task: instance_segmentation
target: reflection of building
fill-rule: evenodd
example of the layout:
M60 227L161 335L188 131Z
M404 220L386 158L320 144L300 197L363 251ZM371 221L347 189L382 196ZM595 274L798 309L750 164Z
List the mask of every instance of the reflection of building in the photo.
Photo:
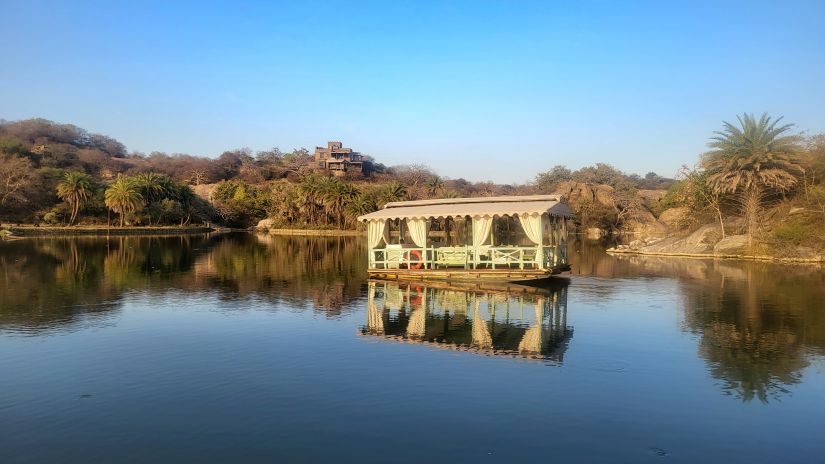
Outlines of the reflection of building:
M573 329L566 325L567 307L566 285L558 285L553 288L537 289L531 287L530 292L522 293L494 290L466 290L446 285L438 287L387 281L374 281L369 283L367 322L360 333L390 340L420 343L457 350L561 362Z
M316 147L314 155L316 164L322 168L331 172L336 175L342 175L348 172L360 174L369 174L371 163L367 160L359 153L354 151L350 148L343 147L341 142L330 141L326 148L322 147Z

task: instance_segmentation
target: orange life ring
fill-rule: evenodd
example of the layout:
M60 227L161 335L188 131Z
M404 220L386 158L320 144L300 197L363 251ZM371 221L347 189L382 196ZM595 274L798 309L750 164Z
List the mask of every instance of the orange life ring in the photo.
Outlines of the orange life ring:
M422 269L423 265L422 253L418 250L413 250L408 253L408 269ZM415 262L413 262L413 257L415 257Z

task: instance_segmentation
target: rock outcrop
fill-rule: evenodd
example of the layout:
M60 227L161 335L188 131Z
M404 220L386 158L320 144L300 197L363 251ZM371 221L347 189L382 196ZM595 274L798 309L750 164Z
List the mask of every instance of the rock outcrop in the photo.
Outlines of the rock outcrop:
M686 207L677 207L668 209L662 212L659 217L659 221L671 229L676 229L685 224L691 213L690 209Z
M260 231L267 231L276 228L276 222L274 219L266 218L259 221L254 228Z
M555 194L563 196L575 211L581 211L584 205L594 205L602 211L611 211L618 216L621 207L616 190L612 186L601 184L593 184L571 181L558 183ZM667 231L667 227L655 218L650 209L657 204L668 193L663 190L637 190L638 200L638 206L632 214L625 217L621 232L643 238L663 237ZM588 237L597 237L607 235L607 231L590 227L585 231Z
M732 235L724 238L717 242L712 251L716 254L725 255L737 255L744 254L748 246L748 235Z

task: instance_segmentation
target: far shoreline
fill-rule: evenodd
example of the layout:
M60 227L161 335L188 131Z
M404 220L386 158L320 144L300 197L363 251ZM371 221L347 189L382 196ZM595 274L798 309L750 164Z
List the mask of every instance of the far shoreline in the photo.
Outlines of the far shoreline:
M763 255L748 255L726 254L700 253L660 252L610 248L605 251L611 255L647 256L652 257L678 258L701 259L726 260L758 261L785 264L799 264L818 265L825 264L825 258L820 257L816 258L786 258Z
M190 235L217 232L219 228L208 226L135 226L122 227L90 226L86 225L76 226L50 226L22 225L0 224L0 230L5 230L11 233L11 238L39 237L50 236L100 236L115 235L119 236L142 235Z

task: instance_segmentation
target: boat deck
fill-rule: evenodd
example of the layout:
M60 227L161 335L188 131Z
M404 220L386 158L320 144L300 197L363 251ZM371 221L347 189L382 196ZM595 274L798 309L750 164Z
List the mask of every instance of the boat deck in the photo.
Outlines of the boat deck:
M454 268L432 269L368 269L370 277L382 279L401 280L440 280L473 281L483 280L492 281L505 281L509 282L542 279L571 270L569 266L559 266L552 269L461 269Z

